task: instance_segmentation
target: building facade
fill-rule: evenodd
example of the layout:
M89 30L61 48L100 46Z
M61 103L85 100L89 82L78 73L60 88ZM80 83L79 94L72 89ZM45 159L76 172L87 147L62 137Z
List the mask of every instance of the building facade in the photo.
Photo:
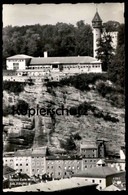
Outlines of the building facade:
M24 173L25 173L29 176L38 175L44 175L42 174L46 173L46 162L45 158L46 154L46 147L42 147L40 148L33 148L26 150L19 150L15 152L9 153L3 155L3 164L8 166L19 172Z

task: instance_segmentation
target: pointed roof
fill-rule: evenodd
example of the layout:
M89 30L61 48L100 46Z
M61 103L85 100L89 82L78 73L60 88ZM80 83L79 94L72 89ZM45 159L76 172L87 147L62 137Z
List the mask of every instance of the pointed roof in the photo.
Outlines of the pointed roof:
M102 22L102 21L100 17L98 12L97 11L92 21L93 22L97 22L98 21Z
M105 165L105 161L102 159L101 159L95 164L100 165Z

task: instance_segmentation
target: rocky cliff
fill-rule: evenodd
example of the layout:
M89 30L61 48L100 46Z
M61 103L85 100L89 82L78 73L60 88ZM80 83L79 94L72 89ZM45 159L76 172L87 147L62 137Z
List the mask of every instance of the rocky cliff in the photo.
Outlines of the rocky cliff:
M77 149L72 151L76 153L79 149L80 142L89 140L94 141L98 138L103 138L107 140L106 144L107 154L118 153L121 145L124 145L125 137L125 125L124 120L125 112L123 108L119 108L112 106L110 102L107 99L100 96L96 89L94 87L89 91L81 91L71 86L53 87L49 90L43 83L35 83L33 86L27 85L24 87L24 91L17 95L13 93L3 92L3 107L9 105L15 105L19 99L24 101L28 103L29 108L33 108L37 109L37 105L39 105L39 108L51 109L55 109L62 108L62 104L66 108L77 107L84 102L88 103L91 107L95 107L96 111L100 112L104 115L108 114L112 117L116 118L117 122L106 120L102 117L98 117L91 109L87 111L86 115L77 116L69 114L67 117L66 111L64 115L53 115L48 113L44 116L39 116L35 115L28 117L28 115L9 115L5 116L3 120L4 128L4 151L14 150L16 148L27 148L32 146L35 147L44 145L48 145L49 151L56 152L65 151L62 143L66 143L66 141L70 136L79 135L79 139L73 139ZM16 100L12 103L8 102L10 97Z

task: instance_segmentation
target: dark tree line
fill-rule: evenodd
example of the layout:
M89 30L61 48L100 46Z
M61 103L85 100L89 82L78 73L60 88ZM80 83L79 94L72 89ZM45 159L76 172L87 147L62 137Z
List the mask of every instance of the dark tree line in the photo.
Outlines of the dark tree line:
M38 24L29 26L30 25L18 27L20 26L13 26L15 27L9 26L3 28L3 65L5 69L5 59L10 56L18 54L24 54L33 56L38 57L38 56L43 57L43 53L44 51L48 51L48 55L51 56L75 56L79 55L84 56L92 56L92 45L93 47L92 41L93 43L92 29L90 25L86 24L85 24L83 20L77 22L76 26L75 26L71 24L62 23L58 23L55 25L42 25Z
M111 45L112 40L109 34L106 33L101 39L100 38L98 44L99 48L97 50L97 58L101 60L102 62L102 66L103 70L108 72L109 78L112 81L119 86L119 87L124 88L125 74L125 28L124 24L120 24L118 27L116 26L117 30L118 29L117 46L116 51L115 49L115 54L114 56L113 51L114 51Z

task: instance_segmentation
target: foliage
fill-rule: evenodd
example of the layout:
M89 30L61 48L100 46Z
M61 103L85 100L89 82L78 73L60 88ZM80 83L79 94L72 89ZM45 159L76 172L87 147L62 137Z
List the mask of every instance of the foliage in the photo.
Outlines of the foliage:
M108 114L102 113L104 112L100 110L96 107L90 104L92 103L88 102L86 102L86 101L82 103L75 107L74 107L75 109L80 111L79 114L73 116L81 117L83 115L88 115L88 111L91 111L96 118L102 118L106 121L110 121L114 123L117 122L118 122L120 121L116 118L111 116L107 113Z
M103 25L104 27L107 32L111 32L118 31L118 29L120 25L120 23L116 21L109 21L105 23L103 23Z
M18 102L15 106L15 111L17 108L20 112L20 113L24 115L25 112L26 114L27 109L28 111L29 106L27 102L23 100L18 100Z
M4 106L3 111L3 116L7 117L5 116L12 114L12 106Z
M111 60L113 56L113 52L114 50L112 46L111 47L112 40L111 36L109 34L105 33L102 35L104 36L99 39L97 44L98 48L96 51L97 51L97 55L96 57L99 61L100 59L102 63L102 67L103 71L107 71L108 69L108 67L111 62Z
M98 80L102 80L106 81L108 79L108 75L106 74L94 73L86 74L88 73L84 73L82 74L71 76L68 78L64 78L58 82L50 82L46 83L46 86L49 87L54 87L67 85L68 86L73 86L78 89L82 91L86 90L90 90L89 84L96 84L94 83Z
M92 35L92 30L90 25L86 24L85 25L83 21L78 21L76 27L73 25L59 22L55 25L49 25L51 24L43 25L38 24L34 25L18 26L11 27L13 26L7 26L3 28L3 66L5 69L5 62L7 57L18 54L24 54L33 56L37 57L39 56L43 56L43 51L48 51L48 55L51 56L72 56L83 55L92 56L92 41L93 36Z
M113 58L108 70L108 73L111 81L112 81L116 84L118 84L116 85L124 90L125 80L125 29L124 24L121 24L118 30L118 41L116 54Z
M81 140L82 139L80 135L78 134L80 133L77 133L73 135L75 141L76 140Z
M108 99L111 103L113 105L120 108L123 107L124 107L124 97L122 88L118 87L119 88L106 85L104 82L100 82L98 83L96 88L100 95L101 93L102 97L104 97Z
M76 145L72 136L71 136L65 141L67 142L65 142L61 140L60 143L61 148L64 148L66 150L68 151L66 152L71 151L76 149Z
M18 94L24 90L24 86L27 84L20 82L7 81L3 81L3 90L5 90L9 92L14 92L12 93Z

